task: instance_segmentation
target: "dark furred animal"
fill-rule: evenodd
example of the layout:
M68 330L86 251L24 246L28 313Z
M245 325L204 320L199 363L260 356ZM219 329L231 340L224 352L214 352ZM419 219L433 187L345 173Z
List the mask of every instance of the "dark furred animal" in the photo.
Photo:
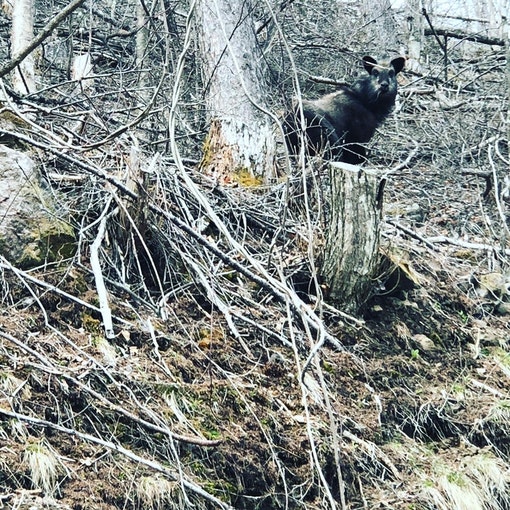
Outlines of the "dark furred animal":
M393 108L397 92L397 83L396 76L403 68L406 62L402 56L389 61L377 62L374 58L367 56L362 59L368 75L356 81L350 86L344 86L339 90L316 100L302 100L302 108L305 124L301 122L301 110L298 104L286 118L284 124L286 143L291 154L298 154L302 139L306 139L307 151L310 155L322 155L326 158L358 165L365 160L366 153L365 146L373 135L376 129L386 118Z

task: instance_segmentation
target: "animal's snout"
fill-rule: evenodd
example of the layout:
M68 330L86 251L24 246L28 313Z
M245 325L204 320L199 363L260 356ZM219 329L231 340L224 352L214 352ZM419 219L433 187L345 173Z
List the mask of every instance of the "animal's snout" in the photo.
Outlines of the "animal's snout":
M386 92L389 88L389 82L386 80L382 81L381 81L379 85L381 90L384 92Z

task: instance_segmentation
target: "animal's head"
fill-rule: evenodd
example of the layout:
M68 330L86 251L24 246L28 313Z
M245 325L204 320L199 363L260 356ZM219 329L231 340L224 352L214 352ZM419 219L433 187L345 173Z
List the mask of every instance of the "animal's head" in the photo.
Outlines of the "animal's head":
M386 97L393 98L396 96L397 86L396 76L404 67L406 58L400 57L395 58L390 61L385 60L378 62L373 58L369 56L364 56L363 61L364 68L370 76L369 78L370 84L370 95L373 95L375 100L380 100Z

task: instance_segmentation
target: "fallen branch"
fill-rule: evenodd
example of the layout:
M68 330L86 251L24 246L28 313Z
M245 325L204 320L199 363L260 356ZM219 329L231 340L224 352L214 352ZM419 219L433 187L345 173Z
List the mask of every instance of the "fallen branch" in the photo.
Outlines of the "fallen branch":
M496 397L502 399L506 399L507 395L492 387L486 384L481 382L474 379L471 379L468 384L470 386L477 389L481 389L490 393Z
M106 338L111 339L115 337L112 318L111 310L108 303L108 296L101 267L99 256L99 251L106 232L106 223L109 215L107 213L112 199L110 198L105 207L100 221L97 235L90 248L90 264L94 275L96 287L96 291L99 299L100 311L103 321L103 325Z
M472 175L484 178L486 182L486 187L483 193L482 192L482 197L485 199L493 188L493 176L492 172L473 169L466 169L461 171L461 175Z
M424 35L429 35L440 36L440 35L457 39L475 42L482 44L500 46L504 46L505 44L504 40L499 38L492 38L482 35L478 33L469 33L459 30L435 28L424 28Z
M386 218L385 221L389 224L400 230L406 234L420 241L433 250L437 251L438 249L431 241L425 238L414 231L389 218Z
M347 430L343 430L342 434L345 438L349 439L354 443L360 446L370 455L374 455L378 457L382 462L390 471L393 475L396 480L402 480L402 476L396 467L391 461L389 457L374 443L366 441L358 437Z
M510 249L506 249L499 246L481 243L472 243L465 241L459 239L449 238L445 236L437 236L433 237L430 237L425 240L429 243L433 243L450 244L470 249L477 250L493 251L498 253L502 253L506 255L510 255Z

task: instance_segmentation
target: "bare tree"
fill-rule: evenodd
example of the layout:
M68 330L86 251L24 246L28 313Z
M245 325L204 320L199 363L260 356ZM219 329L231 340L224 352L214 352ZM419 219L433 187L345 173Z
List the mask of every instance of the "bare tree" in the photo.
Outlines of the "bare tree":
M204 170L217 176L221 179L230 180L234 173L248 172L255 176L271 177L275 152L275 140L271 119L266 109L267 100L266 71L264 61L256 39L252 18L252 7L250 1L232 3L226 0L198 0L196 4L196 13L205 87L208 120L211 126L204 147L204 157L202 163Z
M147 51L149 32L147 25L148 21L144 3L138 2L136 8L137 22L136 45L136 64L140 71L140 83L143 95L146 100L149 96L148 85L148 73L142 69Z
M14 0L12 4L11 50L11 54L14 58L25 49L33 38L34 14L34 9L33 0ZM35 81L34 58L32 52L20 63L16 69L12 79L13 89L22 94L27 94L35 91Z
M504 40L506 52L506 62L505 73L507 88L507 102L506 106L507 112L507 143L510 154L510 21L507 16L504 15L504 9L502 9L500 18L501 22L501 32ZM508 0L506 2L506 11L508 14L510 7L510 1Z
M370 47L374 46L379 53L393 53L399 51L397 39L397 25L394 18L390 0L364 0L361 4L361 8L363 16L367 25L367 29L372 37L369 43Z
M420 0L408 0L406 3L405 13L406 17L404 29L407 40L406 41L406 48L408 56L407 67L415 71L419 71L423 41L423 17L420 8Z

